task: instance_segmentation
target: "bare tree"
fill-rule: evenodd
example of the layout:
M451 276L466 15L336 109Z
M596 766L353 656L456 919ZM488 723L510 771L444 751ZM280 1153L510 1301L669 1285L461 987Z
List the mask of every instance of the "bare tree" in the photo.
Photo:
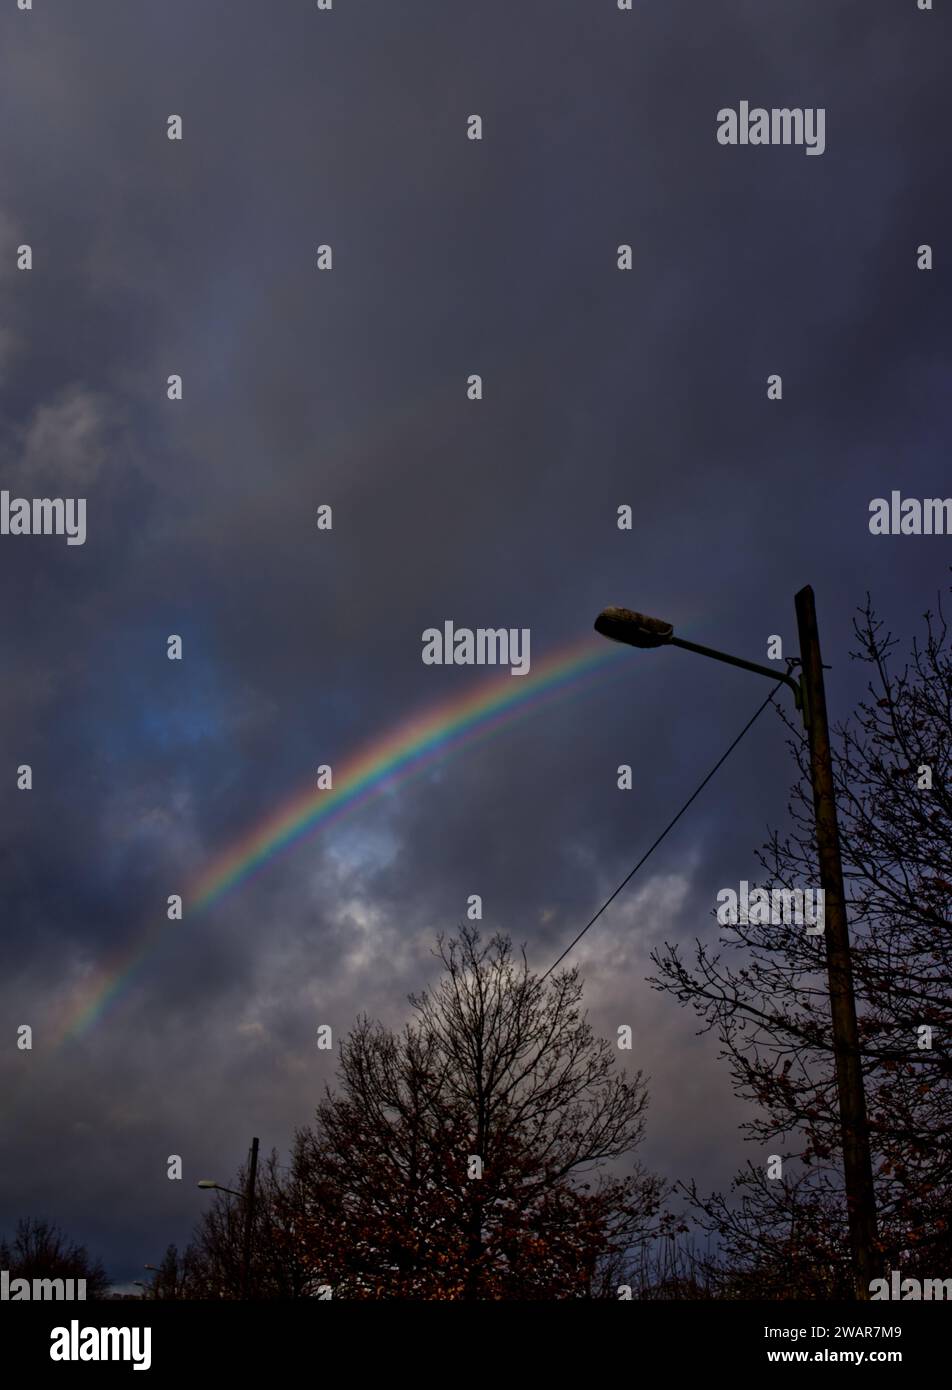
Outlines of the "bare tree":
M110 1282L101 1261L92 1258L85 1246L70 1240L58 1226L44 1219L25 1218L18 1221L12 1241L0 1240L0 1267L8 1271L11 1278L36 1279L85 1279L87 1299L105 1298Z
M464 926L453 940L439 938L437 955L445 971L437 989L410 998L416 1017L397 1035L363 1018L341 1047L339 1093L327 1092L314 1126L298 1133L293 1162L294 1182L304 1195L309 1222L306 1239L319 1280L333 1286L334 1296L468 1299L611 1297L637 1245L649 1236L660 1203L660 1184L632 1161L625 1176L607 1172L608 1165L630 1155L642 1139L647 1090L640 1072L631 1079L617 1072L612 1044L596 1038L580 1008L582 986L574 968L540 982L501 934L482 945L476 930Z

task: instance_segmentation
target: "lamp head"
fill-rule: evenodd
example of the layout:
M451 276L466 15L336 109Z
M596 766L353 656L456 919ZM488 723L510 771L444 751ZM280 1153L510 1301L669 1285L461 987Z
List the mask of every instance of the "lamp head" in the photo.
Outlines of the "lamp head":
M595 621L594 628L602 635L612 640L628 644L641 649L650 649L669 643L673 635L673 624L621 607L608 607L601 612Z

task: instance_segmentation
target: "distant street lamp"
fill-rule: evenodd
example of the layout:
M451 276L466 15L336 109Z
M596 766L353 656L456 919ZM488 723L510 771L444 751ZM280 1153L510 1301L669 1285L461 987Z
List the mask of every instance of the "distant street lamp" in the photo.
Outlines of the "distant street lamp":
M672 624L624 608L608 607L595 620L595 629L605 637L643 649L673 645L783 682L792 689L808 735L818 858L824 897L824 933L843 1152L844 1177L856 1298L869 1300L871 1283L877 1272L877 1221L867 1115L860 1053L824 682L813 591L807 585L795 597L801 655L797 660L802 672L799 682L790 675L674 636Z
M218 1190L237 1197L245 1202L245 1212L242 1260L241 1297L245 1301L248 1296L250 1277L251 1247L256 1195L256 1179L259 1143L259 1138L254 1136L250 1151L248 1180L244 1193L223 1186L214 1180L204 1179L198 1181L197 1186L205 1190Z
M218 1190L235 1196L243 1200L246 1194L240 1192L222 1185L213 1180L198 1180L197 1185L200 1189L211 1190ZM151 1269L151 1266L146 1267Z

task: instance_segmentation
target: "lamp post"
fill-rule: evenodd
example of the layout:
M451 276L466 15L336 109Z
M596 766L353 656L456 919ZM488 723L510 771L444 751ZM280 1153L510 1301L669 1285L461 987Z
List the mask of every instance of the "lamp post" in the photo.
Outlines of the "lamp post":
M596 631L609 638L644 650L671 645L778 680L791 687L808 736L816 838L821 884L824 891L824 933L847 1208L856 1299L869 1300L871 1280L877 1276L877 1233L875 1195L857 1022L824 683L813 590L807 585L795 597L801 653L799 682L790 675L674 636L672 624L623 608L606 608L595 621Z
M218 1190L237 1197L245 1202L245 1214L243 1236L241 1285L241 1299L247 1301L250 1283L251 1248L255 1209L256 1189L256 1178L259 1142L258 1137L253 1137L250 1153L248 1177L244 1193L229 1188L209 1179L198 1180L197 1187L206 1190Z

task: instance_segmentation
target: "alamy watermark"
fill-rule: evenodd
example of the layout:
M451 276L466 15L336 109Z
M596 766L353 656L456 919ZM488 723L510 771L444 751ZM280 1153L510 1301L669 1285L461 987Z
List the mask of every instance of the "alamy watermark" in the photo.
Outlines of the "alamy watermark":
M723 108L717 112L717 141L722 145L793 145L804 146L807 155L823 155L825 148L825 108L751 108L747 100L739 102L739 109Z
M718 906L717 919L721 925L789 925L806 926L807 935L821 935L824 931L825 893L823 889L750 889L748 881L740 881L738 892L730 888L720 890L717 895Z
M873 498L869 504L869 530L872 535L952 535L952 498L903 498L898 490L893 490L888 498Z
M86 1301L86 1280L69 1278L41 1279L11 1278L8 1270L2 1269L0 1273L0 1301Z
M889 1279L881 1278L873 1280L869 1285L871 1301L891 1300L906 1301L940 1301L952 1300L952 1278L942 1279L937 1278L920 1280L914 1277L902 1278L899 1271L891 1270Z
M0 535L66 535L68 545L84 545L86 538L86 498L32 498L12 497L7 489L0 493Z
M75 1318L68 1326L54 1327L51 1332L50 1358L54 1361L117 1361L132 1362L134 1372L151 1368L151 1327L81 1327Z
M422 634L423 650L421 655L423 663L429 665L508 665L512 675L527 675L530 668L530 629L455 628L452 620L445 620L442 629L428 627Z

